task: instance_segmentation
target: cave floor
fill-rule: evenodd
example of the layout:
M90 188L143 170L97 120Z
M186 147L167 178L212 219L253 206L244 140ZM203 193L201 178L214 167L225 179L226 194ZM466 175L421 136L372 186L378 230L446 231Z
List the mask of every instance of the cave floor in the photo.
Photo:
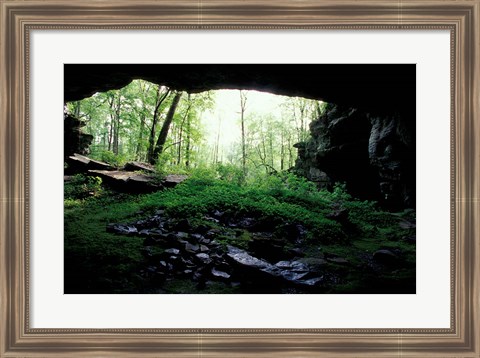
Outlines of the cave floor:
M65 293L86 294L100 293L207 294L362 294L366 293L397 294L412 294L416 292L415 212L409 209L399 213L370 212L357 201L344 205L348 210L334 205L328 214L313 213L326 216L325 231L315 231L309 223L310 216L295 221L279 212L272 216L260 215L249 207L224 206L222 210L203 207L201 216L195 210L196 193L206 189L197 185L191 197L174 196L175 188L169 192L138 195L125 194L102 189L100 195L89 193L84 198L65 198ZM330 226L340 230L332 233L327 236L326 231Z

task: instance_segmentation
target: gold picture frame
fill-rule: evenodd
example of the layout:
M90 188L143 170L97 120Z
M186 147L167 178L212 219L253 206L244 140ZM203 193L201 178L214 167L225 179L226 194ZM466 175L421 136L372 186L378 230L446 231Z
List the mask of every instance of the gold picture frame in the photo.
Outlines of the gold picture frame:
M479 224L480 211L479 150L478 131L480 123L480 44L480 0L445 1L441 0L344 0L316 0L286 1L248 0L236 1L202 0L197 2L161 0L118 1L60 0L0 0L0 144L0 357L92 357L99 356L132 357L346 357L480 357L479 296L480 255ZM30 328L29 321L29 132L29 90L28 55L30 31L34 29L96 29L108 29L300 29L364 29L377 30L414 29L418 30L439 29L449 30L451 35L452 150L451 207L452 225L451 252L452 271L451 284L451 327L444 329L141 329L51 329Z

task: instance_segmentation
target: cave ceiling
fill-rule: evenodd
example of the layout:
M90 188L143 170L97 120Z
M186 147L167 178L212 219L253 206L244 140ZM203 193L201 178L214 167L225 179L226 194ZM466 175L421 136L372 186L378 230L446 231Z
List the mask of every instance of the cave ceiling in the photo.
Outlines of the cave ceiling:
M243 89L263 91L281 95L304 97L363 109L370 112L390 113L395 112L405 112L414 113L415 107L416 67L412 64L360 64L356 65L342 64L188 64L65 64L64 73L64 102L74 101L89 97L95 93L124 87L135 79L141 79L191 93L221 89Z

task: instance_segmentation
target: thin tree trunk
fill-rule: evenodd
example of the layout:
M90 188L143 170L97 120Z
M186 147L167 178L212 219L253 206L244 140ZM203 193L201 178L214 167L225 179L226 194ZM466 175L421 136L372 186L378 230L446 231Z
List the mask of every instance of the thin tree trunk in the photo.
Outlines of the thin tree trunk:
M180 125L178 141L179 142L178 149L177 161L177 165L181 165L181 155L182 145L183 129L186 119L188 127L187 130L187 135L189 135L190 128L189 124L190 118L190 110L192 105L191 100L190 94L188 94L188 106L186 110L183 118ZM186 166L188 166L187 163ZM189 136L188 139L189 141Z
M266 165L267 159L267 154L265 140L264 136L262 136L262 143L263 155L262 162L265 166L266 171L268 174L268 169Z
M121 100L121 96L119 92L117 95L117 99L114 110L114 120L115 124L114 131L113 150L114 154L118 155L119 153L119 141L120 121L120 116Z
M162 153L163 149L168 133L171 124L177 107L183 92L177 92L174 97L171 104L168 112L162 127L153 152L153 156L150 161L151 164L155 164L158 160L158 156Z
M80 118L81 101L80 103L80 101L76 101L75 103L74 101L74 109L73 114L75 118Z
M181 144L183 137L183 126L181 126L179 130L178 139L179 145L178 143L177 154L177 159L176 164L179 165L181 164L181 160L182 154L181 156L182 146L182 142Z
M135 155L137 160L141 160L142 145L143 137L143 133L145 126L145 115L143 112L140 116L140 124L138 140L137 142L136 155Z
M244 176L246 176L246 153L245 134L245 122L244 115L246 108L246 101L247 99L246 94L241 91L240 90L241 118L241 125L242 147L242 167Z
M142 111L140 115L140 125L136 151L135 153L136 160L142 161L143 159L142 150L143 144L142 146L144 132L146 123L145 104L146 100L146 96L150 88L150 86L142 85L142 84L147 82L139 81L138 82L138 87L139 91L142 95L142 102L143 106Z
M113 134L113 124L111 121L110 124L108 139L108 151L111 151L112 142Z
M293 157L292 148L291 139L291 135L289 132L288 141L288 149L289 159L288 164L289 162L289 167L290 169L293 165Z
M191 117L189 113L187 117L187 122L186 124L187 128L186 132L187 138L186 137L185 156L185 166L188 168L190 165L191 144Z
M115 119L116 118L112 118L112 139L112 151L115 155L116 154L118 153L117 144L117 123Z
M281 136L280 151L280 170L283 171L284 169L284 135L284 131L282 128L281 132Z
M222 120L220 116L217 118L219 119L219 123L217 132L217 136L215 146L214 163L216 163L218 162L219 154L218 156L219 150L219 141L221 128L221 124Z
M271 167L274 168L274 159L273 146L273 142L272 133L273 132L269 131L269 141L270 159Z

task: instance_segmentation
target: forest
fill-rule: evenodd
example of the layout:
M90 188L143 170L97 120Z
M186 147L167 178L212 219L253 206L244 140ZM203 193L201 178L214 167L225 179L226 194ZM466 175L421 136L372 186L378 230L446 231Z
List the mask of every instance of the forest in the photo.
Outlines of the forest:
M387 208L374 200L355 197L343 181L316 181L299 170L302 166L301 149L315 143L313 129L338 120L338 106L318 100L277 95L251 90L215 90L192 93L137 79L122 88L98 93L82 100L67 102L64 108L66 147L75 141L75 150L65 150L64 179L65 293L144 293L161 294L210 293L214 294L261 293L415 293L415 211L410 208ZM73 128L74 136L66 132Z

